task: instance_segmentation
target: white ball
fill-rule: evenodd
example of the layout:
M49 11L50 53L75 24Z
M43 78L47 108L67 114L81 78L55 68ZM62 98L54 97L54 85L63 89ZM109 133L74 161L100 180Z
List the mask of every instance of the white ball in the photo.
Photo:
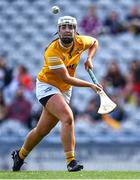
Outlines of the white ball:
M60 8L57 6L53 6L52 9L52 13L56 14L60 12Z

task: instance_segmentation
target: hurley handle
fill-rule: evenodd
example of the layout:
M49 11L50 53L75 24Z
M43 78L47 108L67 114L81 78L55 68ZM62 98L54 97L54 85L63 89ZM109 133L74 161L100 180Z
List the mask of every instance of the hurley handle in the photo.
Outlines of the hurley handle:
M96 77L91 69L88 69L88 72L93 82L93 83L98 84L99 84L99 83Z

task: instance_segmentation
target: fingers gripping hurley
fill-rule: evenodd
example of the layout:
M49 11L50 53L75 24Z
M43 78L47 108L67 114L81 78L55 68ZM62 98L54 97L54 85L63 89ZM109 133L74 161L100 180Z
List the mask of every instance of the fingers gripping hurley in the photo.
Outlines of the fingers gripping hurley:
M109 113L114 110L117 105L108 97L106 93L102 90L101 92L96 92L99 94L100 100L100 108L99 106L98 113L101 114L105 114ZM88 72L93 82L93 83L98 84L99 84L98 80L96 78L92 70L90 69L89 68Z

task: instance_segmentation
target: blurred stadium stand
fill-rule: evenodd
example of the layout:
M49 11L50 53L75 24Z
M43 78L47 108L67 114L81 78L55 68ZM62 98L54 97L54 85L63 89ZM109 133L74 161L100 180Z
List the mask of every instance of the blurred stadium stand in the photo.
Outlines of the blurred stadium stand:
M69 1L63 0L58 1L56 0L0 0L0 56L5 59L8 66L13 69L21 64L25 64L29 71L29 72L34 79L41 68L43 63L43 54L44 50L54 37L54 34L57 29L57 18L64 15L71 15L76 17L79 24L87 10L88 6L92 3L98 8L98 15L102 20L106 14L113 9L118 11L122 19L125 19L125 17L129 11L132 4L136 3L140 6L140 0L116 0L80 0L82 1L74 0ZM127 116L125 120L121 122L121 129L115 130L111 129L103 120L98 123L94 123L93 126L83 119L82 121L76 122L76 133L77 141L80 147L78 156L87 163L87 169L104 169L106 166L106 161L110 161L110 169L116 162L116 166L112 167L112 169L122 169L120 162L125 164L124 169L140 169L140 155L138 151L140 144L140 107L124 103L123 106ZM134 59L140 60L140 35L136 36L130 33L126 32L115 35L107 34L102 34L97 37L100 45L94 61L94 66L95 72L99 80L101 81L105 74L107 69L107 65L115 58L125 76L128 72L128 64ZM0 169L10 169L11 167L10 152L13 148L18 147L22 144L24 138L28 131L28 128L14 121L3 122L5 123L0 124L0 155ZM48 140L41 144L40 148L42 148L41 155L44 151L46 157L46 161L51 161L52 157L52 163L60 156L59 162L63 162L63 158L61 146L57 143L61 141L57 136L60 132L60 126L58 125L48 138ZM73 93L72 107L77 107L79 112L83 112L86 108L89 101L93 96L93 92L88 89L84 89L74 88ZM46 169L51 163L49 162L48 165L42 163L38 164L36 163L40 157L37 155L38 151L34 150L32 155L28 158L33 159L28 169ZM81 56L81 60L77 70L77 77L90 81L89 75L85 72L83 64L86 57L86 52ZM53 5L58 5L61 9L61 13L57 15L53 15L50 10ZM33 93L33 112L39 108ZM93 150L93 156L91 161L87 162L88 153ZM130 163L134 163L134 166L126 166ZM58 154L54 147L58 147ZM97 165L100 160L101 163L99 167ZM79 33L83 32L79 27ZM116 159L121 156L121 157L117 162ZM51 152L48 148L53 148ZM118 147L114 146L118 143ZM101 148L104 153L102 155ZM138 154L134 158L134 154ZM62 164L62 169L65 168ZM91 162L94 161L93 166ZM100 155L98 152L100 149ZM84 160L84 154L86 158ZM47 151L49 152L47 156Z

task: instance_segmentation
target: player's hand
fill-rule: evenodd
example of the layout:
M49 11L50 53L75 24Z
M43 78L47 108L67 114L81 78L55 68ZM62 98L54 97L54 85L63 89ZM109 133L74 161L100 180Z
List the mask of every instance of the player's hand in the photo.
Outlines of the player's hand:
M92 59L88 58L85 62L85 64L84 62L85 68L86 70L91 69L93 69Z
M103 88L104 87L100 84L96 85L99 86L102 90Z
M103 88L100 84L96 85L98 84L92 84L91 86L91 90L92 89L96 92L98 93L102 91L103 89Z

